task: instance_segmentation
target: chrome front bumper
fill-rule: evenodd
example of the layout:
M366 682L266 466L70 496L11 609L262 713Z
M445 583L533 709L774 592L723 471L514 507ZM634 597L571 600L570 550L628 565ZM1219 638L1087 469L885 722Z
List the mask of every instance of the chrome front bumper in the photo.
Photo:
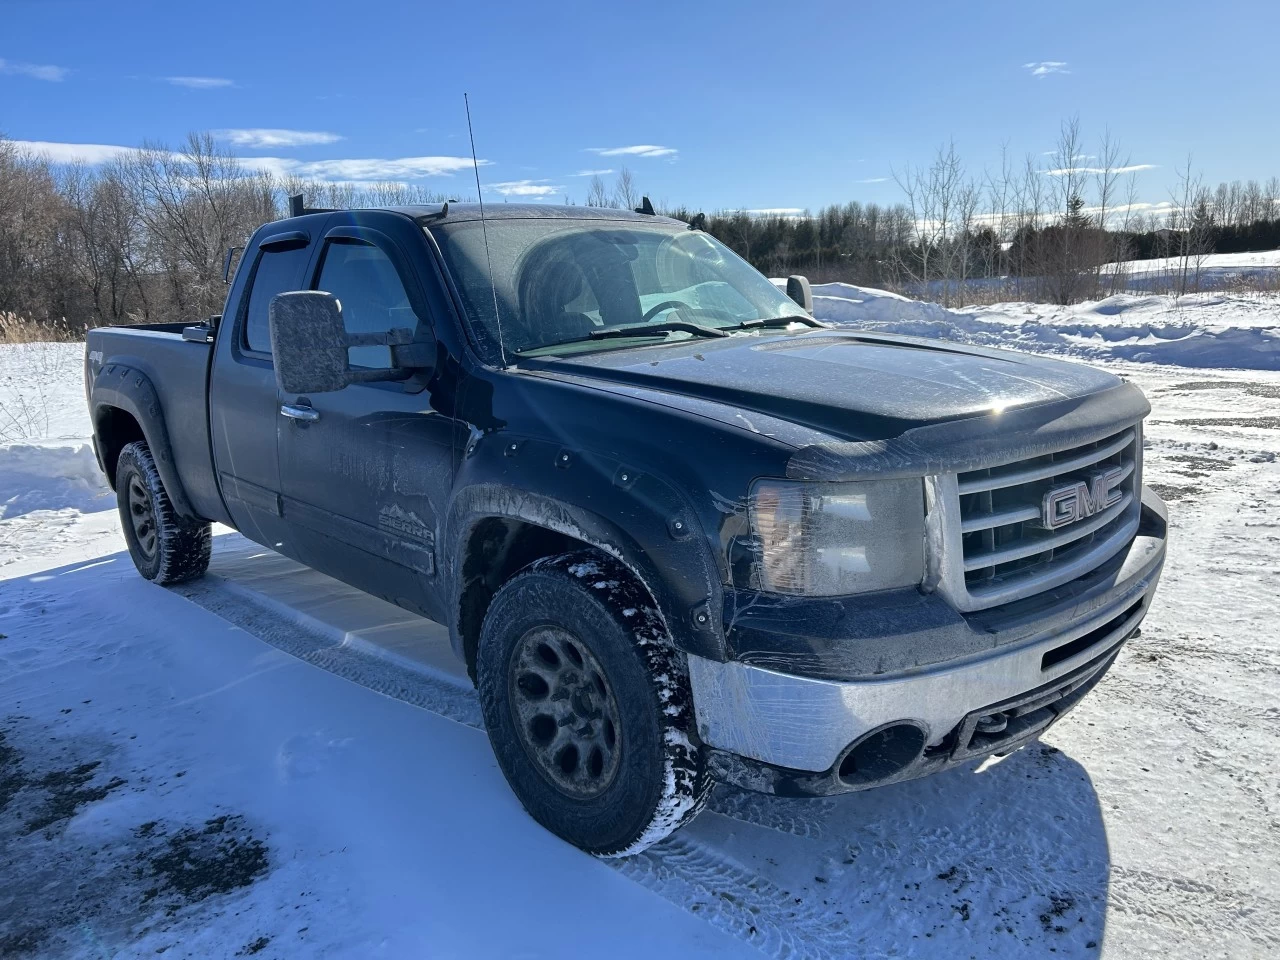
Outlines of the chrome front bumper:
M1018 632L1028 639L1002 645L997 640L985 652L923 668L863 679L837 680L800 676L738 661L720 663L694 656L688 658L700 739L715 752L798 773L837 773L845 755L864 736L888 725L906 723L922 729L926 755L940 750L975 721L981 711L1046 693L1070 693L1099 679L1121 644L1134 633L1146 612L1160 576L1164 557L1164 522L1159 523L1157 541L1139 534L1131 548L1138 569L1127 569L1102 603L1090 602L1087 613L1059 601L1056 614L1028 630L1026 610L1018 612ZM1161 510L1162 505L1147 492L1143 510ZM998 630L987 622L972 625L998 638ZM991 740L993 753L1001 749L999 740ZM913 636L906 632L901 643L910 644Z

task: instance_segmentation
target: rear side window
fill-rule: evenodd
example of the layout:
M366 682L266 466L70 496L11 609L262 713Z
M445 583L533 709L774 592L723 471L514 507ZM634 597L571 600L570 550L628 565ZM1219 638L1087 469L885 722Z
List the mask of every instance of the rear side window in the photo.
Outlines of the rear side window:
M330 242L326 248L316 288L334 295L339 301L346 330L350 333L385 333L395 328L416 329L418 323L396 268L385 252L376 246L361 241L344 239ZM350 347L349 355L351 366L371 368L391 367L390 349L385 346Z
M305 247L275 251L262 251L257 260L251 282L244 331L244 345L248 350L269 354L271 350L269 326L269 306L272 299L281 293L300 289L303 272L309 257L310 249Z

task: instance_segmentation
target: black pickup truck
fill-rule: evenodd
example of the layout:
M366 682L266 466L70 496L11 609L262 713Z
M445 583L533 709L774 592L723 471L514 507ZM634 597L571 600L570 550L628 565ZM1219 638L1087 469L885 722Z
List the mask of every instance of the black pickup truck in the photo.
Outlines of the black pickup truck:
M601 856L635 853L693 818L716 779L790 796L823 796L903 780L1014 750L1039 736L1098 682L1147 612L1162 567L1167 526L1164 504L1141 484L1145 399L1136 387L1087 366L962 345L833 328L813 320L808 282L793 277L784 292L703 231L648 213L547 206L450 204L361 211L310 211L261 227L247 244L221 316L196 326L158 325L91 330L85 371L98 460L117 493L128 548L142 576L166 584L202 575L209 563L211 522L442 624L477 685L490 740L511 787L533 817L566 840Z

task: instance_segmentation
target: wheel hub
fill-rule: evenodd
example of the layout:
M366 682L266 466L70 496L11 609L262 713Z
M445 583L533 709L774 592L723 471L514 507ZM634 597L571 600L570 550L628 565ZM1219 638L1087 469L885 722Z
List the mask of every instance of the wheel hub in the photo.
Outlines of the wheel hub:
M131 525L139 548L148 560L155 557L157 546L157 532L152 498L136 474L130 474L128 484L128 502Z
M512 656L509 683L513 718L524 749L544 777L565 794L582 800L599 796L612 783L620 764L621 736L618 707L599 661L578 638L556 627L540 627L528 632L517 644Z

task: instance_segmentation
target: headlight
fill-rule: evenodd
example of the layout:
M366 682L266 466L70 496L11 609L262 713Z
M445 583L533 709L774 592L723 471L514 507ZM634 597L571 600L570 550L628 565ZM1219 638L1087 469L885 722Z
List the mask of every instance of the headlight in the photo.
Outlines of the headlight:
M766 479L755 482L750 499L751 523L758 547L755 569L756 586L765 592L825 596L844 595L914 585L922 581L924 566L924 503L921 479L820 483Z

